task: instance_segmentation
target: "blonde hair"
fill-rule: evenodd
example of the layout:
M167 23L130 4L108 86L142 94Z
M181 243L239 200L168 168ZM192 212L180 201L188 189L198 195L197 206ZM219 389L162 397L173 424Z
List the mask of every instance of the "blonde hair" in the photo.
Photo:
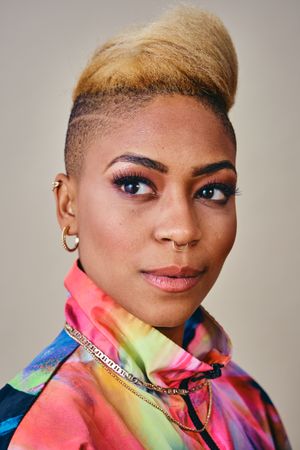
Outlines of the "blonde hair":
M74 160L75 152L70 146L76 147L76 139L74 139L74 131L90 138L89 128L86 123L78 122L78 118L90 117L90 125L95 130L97 120L94 113L105 112L106 119L102 123L102 127L109 124L109 113L122 114L129 108L133 109L148 101L156 94L177 93L198 97L202 102L209 105L218 113L230 128L227 113L234 103L237 85L238 66L236 53L231 39L225 27L219 18L194 6L180 5L168 11L156 21L142 27L131 27L109 40L95 52L82 73L73 91L73 107L70 118L65 151L67 169L75 171L84 150L83 139L81 139L81 149L77 150L78 161ZM68 149L73 154L73 158L68 158ZM76 127L71 130L75 119Z

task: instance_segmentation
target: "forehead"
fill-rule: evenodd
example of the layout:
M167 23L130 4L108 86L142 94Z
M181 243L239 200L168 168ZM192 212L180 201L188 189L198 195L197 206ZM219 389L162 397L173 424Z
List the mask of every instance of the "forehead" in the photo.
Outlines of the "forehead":
M179 95L173 96L157 96L149 103L136 111L127 118L117 119L111 131L103 136L99 134L91 146L86 156L86 171L96 166L100 169L106 167L113 159L126 152L134 152L159 161L165 164L172 170L188 170L192 167L201 164L208 164L216 161L226 159L235 162L235 147L233 142L221 121L212 110L202 104L197 100L191 97Z

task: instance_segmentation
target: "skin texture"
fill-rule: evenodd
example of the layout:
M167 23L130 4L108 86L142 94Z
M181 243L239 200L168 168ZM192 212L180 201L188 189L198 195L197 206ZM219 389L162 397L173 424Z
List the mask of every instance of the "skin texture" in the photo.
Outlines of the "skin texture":
M193 98L176 94L155 97L152 102L137 111L134 117L124 119L118 128L101 138L100 133L87 149L83 169L78 179L61 173L56 176L56 180L62 180L62 185L55 192L58 220L61 228L70 224L69 234L79 235L79 256L86 274L101 288L132 314L160 330L181 346L184 323L201 303L215 282L235 239L236 231L235 196L230 194L225 204L217 201L225 198L223 192L215 188L211 199L203 197L203 187L210 183L220 183L232 186L236 185L236 174L230 167L196 177L192 177L193 168L226 160L235 165L235 146L218 117L209 109ZM198 283L186 292L170 293L150 285L140 272L176 264L180 266L189 266L204 271ZM169 168L167 174L129 162L120 161L110 165L111 161L128 151L160 162ZM128 185L117 186L113 184L113 177L121 172L126 175L139 174L151 181L152 187L141 181L134 194L128 194ZM172 240L180 244L191 243L183 253L174 251Z

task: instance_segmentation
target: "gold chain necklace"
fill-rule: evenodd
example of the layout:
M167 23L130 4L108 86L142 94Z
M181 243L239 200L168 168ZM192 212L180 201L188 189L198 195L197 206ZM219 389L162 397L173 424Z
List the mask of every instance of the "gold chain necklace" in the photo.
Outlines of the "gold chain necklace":
M207 385L206 380L197 386L190 389L176 388L167 388L150 383L139 379L133 375L129 373L112 360L103 352L98 348L85 336L73 327L66 323L65 325L65 329L71 337L75 339L78 343L85 347L88 352L99 359L104 364L110 368L115 373L131 383L141 386L145 387L145 388L169 395L187 395L195 392Z
M144 382L138 379L124 370L108 357L85 336L73 327L67 323L66 323L64 328L68 335L81 345L97 362L99 362L106 371L123 386L132 393L164 414L169 421L179 426L182 430L199 433L203 432L206 428L210 419L212 407L212 389L210 380L207 380L202 383L201 387L206 386L208 387L209 399L206 417L205 421L201 429L192 428L184 425L172 417L168 412L161 408L161 407L138 392L126 383L121 377L130 382L136 385L141 385L150 389L171 395L172 394L186 395L190 392L195 392L190 390L171 388L165 388ZM180 393L185 390L184 394Z

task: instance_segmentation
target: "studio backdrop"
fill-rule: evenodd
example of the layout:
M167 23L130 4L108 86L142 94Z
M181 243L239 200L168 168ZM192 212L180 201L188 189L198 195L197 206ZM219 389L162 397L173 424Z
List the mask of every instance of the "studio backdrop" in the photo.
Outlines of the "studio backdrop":
M230 114L237 135L238 147L237 165L241 195L237 197L238 229L236 243L215 286L203 304L224 327L232 339L234 360L249 372L267 390L281 415L294 448L300 448L299 415L299 355L300 330L298 319L300 314L299 287L299 172L300 38L299 34L300 2L291 0L284 2L272 0L242 2L237 0L195 1L191 3L216 13L225 23L235 44L239 60L239 81L236 103ZM65 295L63 280L71 266L75 256L64 251L60 243L60 230L57 224L51 182L56 173L64 170L63 151L73 85L95 48L117 32L131 24L141 24L154 19L173 3L151 0L72 1L0 0L0 43L1 61L0 82L1 220L0 224L1 254L0 355L1 359L0 385L9 380L55 337L63 325Z

